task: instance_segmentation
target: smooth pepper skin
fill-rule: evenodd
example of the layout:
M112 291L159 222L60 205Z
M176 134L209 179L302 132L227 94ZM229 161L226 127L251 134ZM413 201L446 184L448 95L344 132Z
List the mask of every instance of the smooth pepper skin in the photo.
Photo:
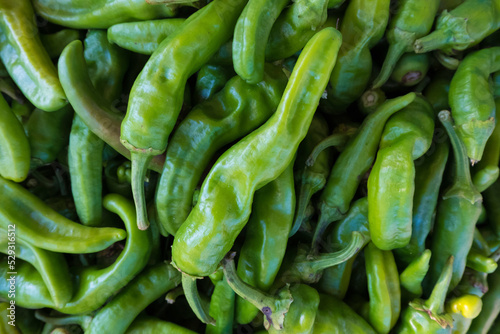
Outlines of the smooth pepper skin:
M364 251L366 271L368 283L369 301L369 323L376 329L378 333L388 333L397 322L401 308L401 296L399 276L392 251L378 249L372 241L366 246Z
M295 209L295 195L293 171L293 163L291 163L279 177L255 192L250 219L247 224L247 233L239 255L237 270L238 276L246 283L257 288L262 291L267 292L273 283L280 268L284 257L289 234L293 220ZM250 323L260 310L240 297L236 301L236 319L238 323L243 324Z
M401 56L398 61L395 65L391 74L391 79L398 84L402 86L414 86L421 82L425 78L430 66L430 54L416 54L412 52L411 53L407 53Z
M467 334L472 322L480 313L482 309L482 300L479 296L475 295L466 294L459 297L452 299L446 303L446 308L447 312L452 314L453 320L453 325L452 334Z
M233 42L232 46L234 50L232 54L235 72L246 81L251 84L259 83L263 77L265 58L265 52L268 38L272 27L281 12L290 0L249 0L247 4L239 17L234 30Z
M192 206L192 200L195 189L199 182L203 173L218 150L224 146L246 135L264 123L272 114L278 105L286 85L287 78L280 68L267 64L263 81L255 85L250 85L237 75L226 83L223 89L212 98L194 107L173 133L167 150L165 163L156 193L156 205L159 221L170 234L175 235L188 216Z
M135 81L131 91L126 115L122 122L120 138L122 143L131 151L132 167L132 187L138 216L137 222L141 229L146 229L148 225L144 193L144 181L147 164L153 156L164 152L167 146L168 139L176 122L182 106L185 87L188 78L203 66L218 49L231 37L235 23L247 0L230 1L226 0L215 0L210 3L189 17L183 24L181 28L164 40L152 55Z
M51 34L44 34L40 35L40 39L48 54L51 59L55 59L59 57L65 47L71 42L80 38L80 33L78 30L70 29L63 29Z
M451 11L444 10L437 19L435 29L428 35L416 40L414 44L414 49L416 53L424 53L438 49L442 51L446 54L452 54L466 49L477 44L500 27L500 3L496 0L469 0L464 2Z
M410 241L412 229L413 199L415 190L415 168L414 161L425 153L431 145L434 129L434 112L432 106L424 99L419 97L401 111L391 117L385 126L380 142L378 153L368 179L368 208L369 228L372 242L379 248L385 250L390 250L406 246Z
M404 108L416 99L415 93L410 93L403 96L388 100L384 103L374 112L366 117L356 134L350 139L345 148L336 161L332 169L326 185L321 194L318 207L320 211L319 220L314 234L313 245L313 251L315 250L324 232L331 222L341 219L343 215L347 213L349 207L363 176L370 168L375 158L384 125L391 115Z
M382 86L386 82L393 71L399 59L404 53L413 51L413 45L415 40L428 34L432 27L440 2L439 0L430 0L426 1L414 0L403 0L399 2L397 12L391 19L386 33L386 37L389 44L389 48L381 70L379 74L373 83L373 88L377 88Z
M110 43L116 44L120 47L140 54L150 55L156 50L163 40L173 33L180 29L185 20L182 18L171 18L173 19L153 20L121 23L110 26L107 30L107 36Z
M196 332L189 330L174 323L165 321L152 317L145 316L141 316L132 323L125 333L128 334L155 334L162 333L185 334L195 334Z
M56 69L40 40L31 1L27 0L18 1L2 0L0 4L0 45L0 57L11 77L26 97L33 105L45 111L55 111L66 105L67 101L63 90L59 81Z
M455 259L453 263L453 273L450 285L450 290L456 286L462 277L465 268L467 257L473 241L475 226L481 212L482 197L473 184L471 179L470 172L464 145L458 137L453 128L451 117L449 111L441 111L438 115L439 119L444 126L447 132L454 151L454 173L451 186L443 194L438 204L431 245L432 255L429 274L428 286L435 283L443 268L449 256L453 255Z
M7 231L10 224L15 224L16 233L17 237L37 247L55 252L79 254L97 252L103 250L117 241L124 239L126 235L125 231L115 228L95 228L84 226L69 220L59 214L48 206L41 200L20 185L0 177L0 201L2 205L0 209L0 229Z
M450 86L449 101L451 108L452 116L455 121L455 125L457 134L464 144L472 164L481 160L485 146L495 127L495 103L494 96L489 83L490 74L500 70L500 47L493 47L491 48L483 49L467 55L461 63L452 79Z
M95 315L89 327L85 332L89 334L109 333L122 334L126 332L129 326L139 314L149 305L164 294L181 283L181 274L169 264L162 262L154 266L147 268L137 276L127 285L108 303ZM120 319L120 321L110 321L113 319Z
M21 182L27 178L30 167L31 151L28 139L22 125L13 112L2 95L0 95L0 175L4 178L11 180L15 182Z
M226 84L235 74L233 68L229 66L219 65L213 65L209 63L205 65L198 71L193 98L196 104L198 104L209 99L214 95L224 88Z
M252 201L255 191L279 176L291 162L300 142L305 136L327 82L327 77L333 68L341 41L341 34L331 27L317 33L308 43L302 52L295 66L276 112L266 123L229 149L218 160L209 173L202 186L198 203L176 234L172 250L173 261L176 267L185 273L195 276L206 276L214 272L218 264L233 245L234 241L246 223L250 215ZM249 169L254 172L248 174Z
M114 24L131 21L135 21L148 20L173 16L175 12L171 7L163 5L154 5L142 0L94 0L90 2L86 0L34 0L33 5L38 15L51 22L67 27L79 29L105 29Z
M212 280L215 286L210 302L210 307L209 314L216 321L215 326L207 325L205 330L205 334L229 334L233 333L233 328L235 308L235 301L236 295L223 276L221 276L219 280Z

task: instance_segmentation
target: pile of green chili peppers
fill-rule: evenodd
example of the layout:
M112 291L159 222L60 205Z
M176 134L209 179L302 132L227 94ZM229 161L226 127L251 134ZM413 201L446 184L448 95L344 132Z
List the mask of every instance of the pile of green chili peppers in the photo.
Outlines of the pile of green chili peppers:
M248 333L329 334L333 333L424 334L500 333L500 124L500 0L0 0L0 334L77 334Z

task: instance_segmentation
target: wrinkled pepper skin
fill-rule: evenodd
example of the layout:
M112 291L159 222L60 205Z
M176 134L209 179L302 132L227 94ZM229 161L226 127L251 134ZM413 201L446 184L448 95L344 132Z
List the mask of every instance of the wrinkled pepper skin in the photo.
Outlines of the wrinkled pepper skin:
M37 247L56 252L77 254L97 252L103 250L117 241L124 239L126 235L125 231L115 228L94 228L80 225L63 217L49 207L41 200L20 185L0 177L0 201L2 205L0 209L0 230L9 230L9 224L15 224L16 233L17 237Z
M320 297L320 303L312 333L317 334L340 334L344 333L361 334L373 334L377 333L366 321L346 304L340 300L331 296L322 294Z
M419 1L421 0L404 0L399 2L399 6L396 13L391 19L386 33L386 37L389 44L389 48L381 70L373 84L373 88L381 87L387 80L393 71L399 59L404 53L413 51L413 45L415 40L428 34L432 27L440 2L439 0Z
M500 313L500 270L496 270L496 271L488 276L488 283L489 289L487 293L482 297L483 303L483 307L481 312L478 317L473 320L470 328L468 333L475 334L486 334L491 329L494 322L497 317Z
M273 25L281 12L290 0L249 0L238 19L234 30L232 54L235 72L247 82L250 84L255 84L262 81L264 69L266 45Z
M392 252L378 249L372 241L364 249L366 272L368 281L369 303L369 323L376 329L378 333L388 333L398 320L401 307L401 296L399 276L394 258Z
M174 236L187 218L192 207L192 200L195 189L199 182L203 173L218 150L224 146L248 134L266 121L276 109L285 88L287 79L283 72L278 68L267 64L264 80L255 85L250 85L237 75L228 81L222 90L211 99L195 106L180 124L171 137L167 150L165 163L156 194L156 204L159 221L165 230Z
M247 224L247 230L246 237L240 252L237 269L238 276L246 283L264 292L269 290L277 275L284 257L289 234L293 221L295 209L295 195L293 171L293 163L291 163L280 176L257 191L254 197L251 216ZM238 323L243 324L250 323L259 311L256 307L238 296L236 303L236 319Z
M489 83L490 74L500 70L500 47L492 47L494 48L483 49L467 55L460 65L452 79L450 86L449 101L458 136L464 142L467 152L472 164L481 160L485 146L495 127L495 103L494 96Z
M146 269L137 276L127 285L108 303L95 315L89 327L85 332L89 334L102 333L108 333L123 334L138 315L149 305L164 294L181 283L181 274L168 263L162 262ZM113 319L120 319L120 322L109 321Z
M107 30L107 35L109 42L117 45L122 48L141 54L150 55L156 50L163 40L175 32L180 29L185 20L182 18L173 18L171 19L155 20L121 23L110 26Z
M144 192L144 180L147 165L154 155L162 154L167 146L169 136L176 122L182 106L185 87L188 78L203 66L218 49L231 37L235 23L247 0L230 1L226 0L214 0L191 16L184 22L181 28L164 40L153 54L135 81L131 91L126 115L122 122L120 138L123 145L131 151L132 169L132 187L138 216L137 222L141 229L146 229L148 225Z
M414 51L417 53L424 53L438 49L442 51L446 54L453 54L466 49L477 44L500 27L500 3L496 0L469 0L464 2L451 11L444 10L437 19L435 29L428 35L416 40L414 44Z
M443 178L444 171L448 160L449 150L449 145L447 141L442 141L435 144L434 152L429 151L429 155L423 155L421 162L417 159L415 169L415 190L413 198L413 209L411 225L411 237L407 246L393 250L397 259L405 263L409 263L426 250L426 240L431 230L435 211L438 202L439 192Z
M454 167L455 171L451 186L443 193L437 208L436 218L433 230L431 250L432 254L428 281L428 286L435 283L443 268L449 256L453 255L455 259L453 263L453 272L450 285L450 291L458 284L463 274L466 264L467 257L473 241L475 226L481 212L482 197L472 183L465 148L453 128L451 117L449 111L441 111L438 115L439 119L444 126L447 132L454 151Z
M38 15L51 22L67 27L79 29L105 29L115 24L131 21L135 21L148 20L173 16L175 13L171 7L163 5L153 5L141 0L95 0L90 2L85 0L34 0L33 5Z
M417 98L415 101L390 118L385 126L380 142L378 153L368 179L368 208L369 228L372 242L379 248L383 250L390 250L407 246L410 240L412 229L413 199L415 190L415 168L414 161L423 155L429 148L432 141L434 129L434 112L431 105L422 98Z
M40 40L32 6L29 0L16 1L2 0L0 4L0 53L0 57L11 77L23 93L33 105L45 111L53 111L58 110L67 104L66 97L59 81L56 69Z
M25 180L28 174L30 168L31 152L29 142L22 125L15 115L2 95L0 95L0 176L15 182L20 182Z
M298 59L276 112L266 123L232 147L221 156L209 173L202 186L198 203L178 231L172 248L173 262L178 269L192 276L206 276L214 272L218 264L229 250L250 216L252 199L255 191L279 176L292 161L299 144L306 134L323 91L327 83L327 78L334 66L341 41L341 34L333 28L327 28L317 33L308 43ZM253 170L252 175L247 174L249 169Z
M153 317L141 316L132 323L125 333L128 334L156 334L161 333L184 334L196 334L196 332L187 329L171 322L164 321Z

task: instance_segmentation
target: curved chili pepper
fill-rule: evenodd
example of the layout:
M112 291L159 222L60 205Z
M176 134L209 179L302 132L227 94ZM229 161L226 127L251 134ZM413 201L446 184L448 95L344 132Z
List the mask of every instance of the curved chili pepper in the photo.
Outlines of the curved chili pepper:
M372 242L380 249L389 250L406 246L410 241L412 229L413 200L415 185L415 170L414 161L425 153L431 145L434 129L434 112L431 105L422 98L417 98L410 104L389 119L383 131L377 156L368 179L368 208L369 228ZM393 197L387 190L393 190Z
M14 224L18 238L40 248L57 252L70 253L90 253L103 250L115 242L124 239L126 235L124 230L113 228L95 228L83 226L69 220L58 214L42 201L20 185L4 179L0 177L0 201L2 205L0 209L0 229L9 231L9 225Z
M146 269L129 283L108 303L95 315L89 327L85 332L89 334L98 333L111 333L119 334L126 333L128 328L133 322L136 317L149 305L168 291L180 284L181 274L170 265L163 262ZM114 318L120 319L119 323L110 320Z
M417 257L409 263L407 267L402 271L400 275L400 279L401 287L404 287L403 293L403 297L410 299L416 298L421 296L423 292L422 285L423 280L427 273L429 268L429 264L431 256L431 251L427 248L421 255ZM405 296L405 290L406 290L408 296Z
M68 99L75 111L89 128L94 133L100 138L123 156L130 158L130 152L121 144L119 136L122 118L100 94L93 85L88 73L87 66L83 54L83 49L81 41L74 41L65 48L59 59L58 65L61 82L68 95ZM161 172L165 157L159 156L152 159L149 167L154 171Z
M312 250L316 251L319 242L324 232L331 222L338 220L347 212L360 182L363 176L369 169L374 161L384 124L391 115L410 104L416 97L415 93L409 93L409 94L393 99L388 100L383 104L373 113L367 116L360 127L356 135L351 138L345 148L336 161L333 167L326 185L321 194L319 206L320 213L317 227L314 234Z
M189 330L171 322L163 321L159 319L145 316L141 316L133 322L127 330L125 334L153 334L164 333L187 334L195 334L196 332Z
M478 317L473 320L470 328L468 333L476 334L477 333L487 333L492 326L495 320L500 313L500 303L498 302L500 299L500 270L496 270L496 271L488 276L488 283L489 289L486 293L482 298L483 305L482 310Z
M464 2L449 12L445 10L438 16L435 28L430 34L424 37L417 39L414 44L414 49L416 53L423 53L438 49L442 51L446 54L452 54L466 49L481 42L485 37L489 35L500 27L500 9L496 0L469 0Z
M489 80L490 73L500 70L500 46L487 49L483 49L467 55L458 68L451 82L449 100L453 117L455 121L457 134L464 144L472 164L481 160L486 143L493 131L495 126L495 104L494 97L490 89Z
M17 182L24 181L28 175L30 167L31 150L28 139L25 133L22 125L0 93L0 175L5 178Z
M369 304L369 323L380 333L388 333L397 322L401 308L401 295L399 277L394 257L391 251L384 251L377 248L372 241L364 249L366 272L368 280Z
M209 99L214 95L219 92L234 75L235 74L233 68L221 65L216 65L206 64L198 71L194 94L194 100L196 104L203 102Z
M480 214L482 197L472 183L464 145L457 136L453 127L449 111L441 111L438 115L439 119L445 128L452 144L455 158L455 172L451 186L445 191L438 205L435 224L433 230L431 251L433 255L431 259L430 277L428 282L432 283L436 281L449 256L453 255L455 259L453 265L453 273L450 285L450 290L456 286L462 277L466 263L467 255L472 245L475 226Z
M40 39L48 54L51 59L54 59L59 57L65 47L71 42L80 38L80 34L79 31L71 29L63 29L59 31L51 34L41 34Z
M110 43L116 44L122 48L138 53L150 55L155 51L163 40L180 29L185 20L182 18L173 18L171 19L155 20L121 23L110 26L107 30L107 36Z
M219 279L212 279L215 286L215 288L211 297L210 306L210 315L216 321L215 326L206 326L205 334L226 334L233 333L233 322L235 310L235 294L234 292L227 282L223 275Z
M469 252L467 256L466 266L479 272L490 273L494 272L497 268L497 262L493 259L483 254L483 253L472 248Z
M390 74L391 79L400 85L405 86L412 86L416 85L422 81L425 77L429 69L430 63L428 54L424 54L406 53L400 57L398 61L393 68L391 75Z
M91 2L84 0L34 0L33 5L38 15L51 22L67 27L81 29L105 29L115 24L129 21L148 20L173 16L176 13L172 7L163 5L152 5L143 0L95 0Z
M58 78L57 72L50 58L40 40L31 1L27 0L16 1L2 0L0 4L0 30L2 34L0 40L0 57L11 77L30 102L37 107L45 111L53 111L58 110L68 103Z
M439 0L419 1L421 0L404 0L399 3L398 11L390 20L386 35L389 44L389 48L381 70L373 84L373 88L381 87L388 79L391 74L397 66L398 61L404 53L413 51L413 45L415 40L428 34L432 27L440 2ZM402 76L394 74L397 78ZM425 77L425 74L420 77Z
M148 61L136 80L131 91L126 115L122 122L120 138L122 144L131 151L132 169L132 186L137 213L137 224L142 229L146 229L148 225L145 199L144 194L144 181L146 168L153 156L163 153L167 146L168 138L175 124L182 106L184 90L188 77L194 73L230 38L238 16L245 5L246 0L229 1L225 0L214 0L187 19L179 30L163 41Z
M295 195L293 169L293 163L291 163L280 176L257 191L256 190L252 205L252 211L247 226L247 231L238 261L237 274L244 282L264 292L270 289L280 269L282 261L285 255L287 241L292 224L295 210ZM241 324L246 324L252 321L259 312L251 303L237 296L236 301L236 321Z
M305 136L327 81L327 77L334 65L341 40L341 34L333 28L326 28L317 33L307 44L297 62L276 112L265 124L226 151L212 168L202 186L198 203L177 232L172 249L173 262L177 268L187 274L195 276L205 276L211 274L231 247L250 216L251 204L254 192L280 175L292 160L300 142ZM253 169L252 175L247 173L248 168Z
M201 178L203 172L218 149L251 132L269 118L278 105L286 84L286 77L280 69L271 65L267 65L264 80L256 85L250 85L238 76L230 80L221 91L211 99L200 104L191 110L172 135L166 154L166 161L156 193L156 204L159 221L165 230L174 235L185 220L191 210L193 194Z

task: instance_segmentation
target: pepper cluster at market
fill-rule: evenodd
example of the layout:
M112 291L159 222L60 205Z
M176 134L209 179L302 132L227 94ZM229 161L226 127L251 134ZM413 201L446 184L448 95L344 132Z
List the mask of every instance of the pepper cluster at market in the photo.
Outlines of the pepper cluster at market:
M374 333L383 334L500 333L500 124L500 0L0 0L0 334L284 333L289 334Z

